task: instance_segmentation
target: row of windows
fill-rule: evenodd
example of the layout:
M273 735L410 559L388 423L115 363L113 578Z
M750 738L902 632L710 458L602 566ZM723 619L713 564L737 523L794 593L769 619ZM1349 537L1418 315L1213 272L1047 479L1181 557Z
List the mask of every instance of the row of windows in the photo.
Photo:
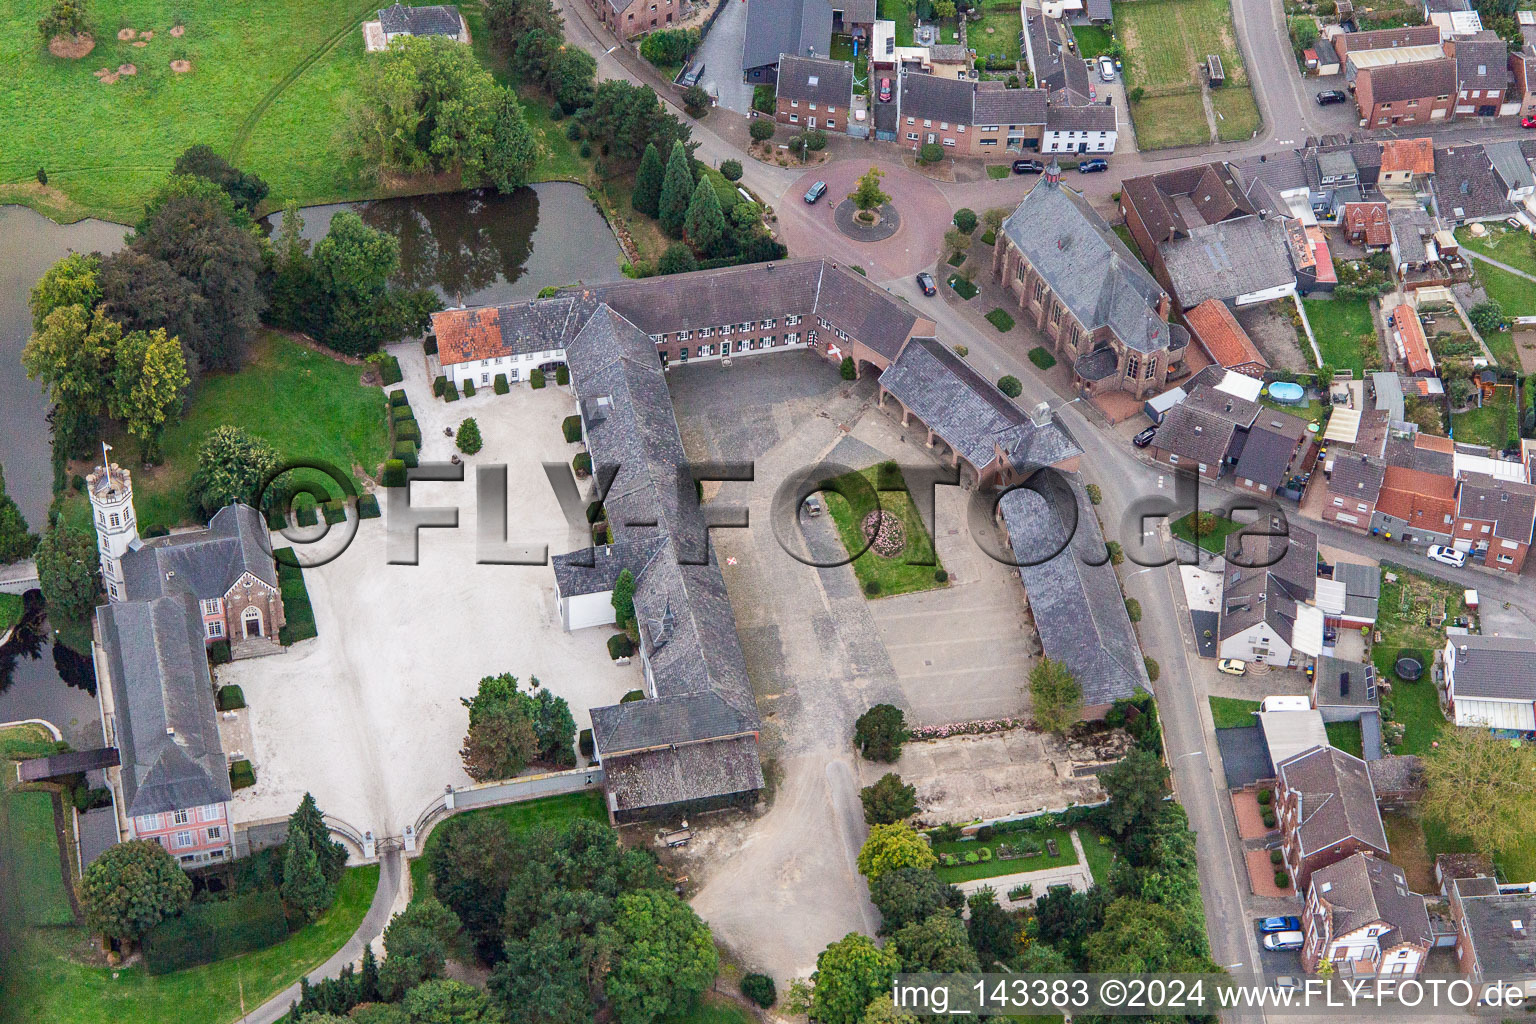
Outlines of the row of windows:
M538 361L559 358L563 358L563 352L555 350L535 353L525 353L519 356L496 357L491 359L484 359L480 361L481 367L498 366L520 360L525 361Z
M783 335L782 342L778 336L766 336L760 339L737 339L734 351L738 353L768 349L772 347L792 346L801 344L801 334L797 332ZM728 355L732 353L731 343L727 341L722 343L697 346L696 353L697 358ZM685 363L689 361L691 350L687 345L679 348L679 362ZM668 354L664 351L659 354L663 367L668 364Z
M185 830L176 832L173 845L177 848L184 848L197 845L198 841L193 831ZM223 836L222 826L213 826L205 829L206 841L219 841Z
M754 321L746 321L739 324L697 329L698 338L713 338L717 333L722 336L728 336L734 333L750 333L756 330L771 330L777 327L778 317ZM675 341L686 342L694 338L695 330L681 330L676 333ZM800 315L788 315L784 317L786 326L797 326L801 320ZM653 343L662 344L667 342L669 336L665 333L649 335Z
M836 130L836 125L835 120L830 117L826 117L823 121L821 126L827 129ZM818 127L818 119L811 115L807 120L808 127L814 129ZM799 124L799 115L791 113L788 117L789 123Z
M798 100L791 100L790 103L791 108L799 109L800 104ZM837 109L835 105L827 105L827 113L835 113ZM818 109L817 104L813 102L808 104L808 109L814 111Z

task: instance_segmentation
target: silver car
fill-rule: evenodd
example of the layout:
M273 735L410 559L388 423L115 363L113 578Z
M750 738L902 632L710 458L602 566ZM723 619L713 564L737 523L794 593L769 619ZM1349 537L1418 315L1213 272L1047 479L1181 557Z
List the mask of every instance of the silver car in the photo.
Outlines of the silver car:
M1102 81L1108 83L1114 81L1116 76L1114 62L1108 55L1101 55L1098 59L1098 67L1100 76Z

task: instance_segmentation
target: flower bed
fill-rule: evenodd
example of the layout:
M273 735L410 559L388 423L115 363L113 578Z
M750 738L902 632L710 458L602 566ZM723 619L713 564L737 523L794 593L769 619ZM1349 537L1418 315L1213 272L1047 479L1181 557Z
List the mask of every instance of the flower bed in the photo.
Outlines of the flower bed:
M906 546L905 529L899 518L891 512L877 509L866 514L861 523L861 532L875 554L888 559L902 554Z
M1030 720L1026 718L1000 718L1000 719L968 721L934 726L920 726L910 730L909 740L935 740L960 735L981 735L1009 730L1027 725Z

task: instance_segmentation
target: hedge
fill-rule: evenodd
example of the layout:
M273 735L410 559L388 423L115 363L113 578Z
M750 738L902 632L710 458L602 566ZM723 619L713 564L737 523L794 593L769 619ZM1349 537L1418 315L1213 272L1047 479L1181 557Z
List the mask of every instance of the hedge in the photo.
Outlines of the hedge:
M299 527L311 527L317 525L319 520L315 505L307 503L298 507L296 511L296 520Z
M400 406L409 404L409 400L405 391L401 389L389 393L389 399L391 406Z
M645 699L645 693L641 690L637 689L629 691L621 698L620 703L626 703ZM616 635L628 641L627 635L623 634Z
M280 642L285 646L317 635L313 611L304 580L302 570L299 566L286 564L285 559L278 557L278 575L286 622L279 632ZM273 554L280 556L286 551L289 561L293 558L292 548L285 548Z
M325 520L328 525L335 525L346 521L346 502L343 498L325 502L322 507Z
M590 474L592 467L592 463L590 453L586 452L579 452L573 457L572 464L573 470L578 477L584 477Z
M463 394L465 398L473 397L477 391L473 380L466 380L463 387Z
M231 787L236 790L253 787L256 782L253 768L250 761L245 758L231 763L229 771Z
M144 936L142 947L147 968L151 975L158 975L217 961L266 948L287 939L289 929L281 901L272 898L270 893L255 892L223 900L193 904L177 916L163 921Z
M393 405L391 411L391 418L393 422L408 421L414 422L415 419L413 411L407 403Z
M445 386L442 396L446 402L454 402L460 399L459 393L456 385L453 381L448 381Z
M562 364L556 367L556 384L560 386L566 386L569 382L569 371L566 365Z
M382 383L386 387L402 382L403 376L397 358L392 355L385 355L377 361Z
M419 463L419 451L414 441L403 440L396 443L391 457L402 462L407 469L416 468Z
M986 314L986 319L1001 332L1007 332L1014 327L1016 321L1005 311L999 307Z
M231 659L231 653L230 642L226 639L216 641L209 646L208 654L211 664L216 666L228 663Z
M579 415L574 414L565 418L562 422L562 430L564 438L568 443L576 443L581 441L582 431L581 419Z
M217 696L217 709L222 712L241 709L247 706L241 687L237 685L227 685L219 688Z
M626 633L615 633L608 638L607 645L610 657L615 660L632 655L634 645ZM627 701L631 699L628 693L622 700ZM630 691L630 693L640 693L640 691Z
M429 335L423 341L423 350L426 355L436 354L438 351L438 341L435 335Z
M590 760L594 755L595 750L592 731L589 727L580 731L578 742L578 748L582 756Z
M380 508L377 496L371 493L365 493L358 498L357 503L358 516L360 520L378 518L380 514Z
M440 375L434 379L433 386L433 396L440 397L444 396L447 380L445 376Z
M395 425L395 440L419 441L421 435L419 425L415 419L398 421Z
M397 458L390 458L385 464L381 479L382 485L386 487L400 487L406 485L406 468L403 461Z
M740 989L744 997L764 1009L771 1007L776 1001L776 987L772 977L759 973L753 973L743 976L740 985Z
M530 386L535 389L540 389L546 387L545 375L542 369L536 368L530 372Z
M510 388L505 374L495 374L493 385L494 393L498 395L504 395L509 393Z
M1031 362L1041 370L1048 370L1055 366L1057 361L1053 355L1043 347L1037 346L1030 350L1028 357Z

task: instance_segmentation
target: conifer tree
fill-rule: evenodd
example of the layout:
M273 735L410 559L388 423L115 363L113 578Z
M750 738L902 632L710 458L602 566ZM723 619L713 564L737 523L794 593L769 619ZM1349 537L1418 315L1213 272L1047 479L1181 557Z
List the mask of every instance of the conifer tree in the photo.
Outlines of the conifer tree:
M724 231L724 218L716 192L708 177L700 179L690 201L685 219L685 234L690 245L701 254L709 253L719 241Z
M632 195L632 206L638 211L652 218L657 217L665 172L665 166L654 143L648 143L638 168Z
M666 167L658 205L658 218L663 229L674 237L681 237L694 188L694 182L689 157L681 141L674 144Z

